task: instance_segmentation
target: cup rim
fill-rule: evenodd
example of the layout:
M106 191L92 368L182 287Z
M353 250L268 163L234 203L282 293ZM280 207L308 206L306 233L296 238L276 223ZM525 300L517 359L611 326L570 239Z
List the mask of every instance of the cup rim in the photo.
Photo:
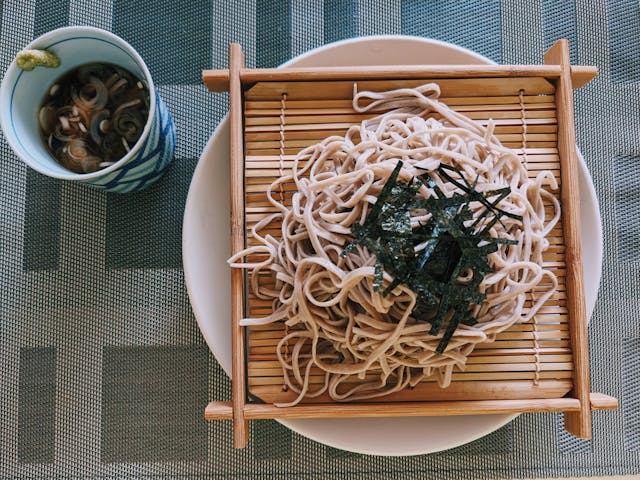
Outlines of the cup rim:
M38 37L25 46L24 49L39 48L48 49L57 44L70 39L75 35L94 34L98 40L110 41L127 53L138 65L142 71L149 90L149 111L146 123L140 136L129 152L112 165L94 172L81 174L73 172L62 173L51 171L34 162L14 145L14 140L8 135L4 135L15 153L31 168L47 176L65 180L80 181L100 178L119 169L128 163L138 154L150 132L156 113L156 92L153 80L146 64L139 53L125 40L109 31L95 27L87 26L68 26L52 30ZM0 87L0 92L6 92L8 88L13 92L21 75L26 73L18 68L15 57L6 71ZM9 113L6 117L11 118L11 103L8 104ZM13 83L9 84L10 76L15 76Z

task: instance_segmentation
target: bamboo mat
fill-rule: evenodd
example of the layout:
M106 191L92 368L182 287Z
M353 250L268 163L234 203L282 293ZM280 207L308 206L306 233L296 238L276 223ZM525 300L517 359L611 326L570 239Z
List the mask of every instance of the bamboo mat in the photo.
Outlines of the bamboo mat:
M495 341L477 345L464 371L454 371L451 387L441 389L432 377L411 388L383 397L386 401L455 400L561 397L571 390L573 366L568 338L563 235L561 223L549 233L550 247L544 255L544 265L558 275L559 288L530 323L516 325L497 335ZM356 113L350 105L355 83L345 82L280 82L258 83L245 93L245 205L247 246L259 244L250 232L255 224L276 211L266 197L266 187L278 178L290 174L295 152L330 135L344 135L348 127L375 115ZM560 184L560 168L557 147L557 122L553 85L541 78L437 79L442 98L450 107L484 125L491 119L496 123L496 136L506 146L515 149L526 166L530 177L534 177L542 170L550 170ZM276 354L277 344L285 334L284 323L279 323L248 328L248 384L250 393L268 403L289 402L298 395L287 389ZM272 312L271 302L259 299L249 292L248 315L256 319ZM395 81L356 82L358 90L385 91L403 85ZM289 206L295 185L290 182L276 192ZM312 368L310 380L311 388L325 381L321 369ZM274 221L262 232L281 239L280 222ZM312 403L331 401L327 395L302 400ZM525 309L545 292L537 290L527 302ZM263 275L260 282L264 287L274 284L269 275ZM406 81L405 86L419 86L430 81ZM546 213L553 215L549 201ZM373 380L370 376L359 382ZM559 198L558 189L553 194Z

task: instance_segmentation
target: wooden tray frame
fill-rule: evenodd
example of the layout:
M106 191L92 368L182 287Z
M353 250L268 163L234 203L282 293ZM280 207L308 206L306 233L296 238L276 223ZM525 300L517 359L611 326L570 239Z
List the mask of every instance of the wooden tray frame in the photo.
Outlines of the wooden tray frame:
M591 411L617 409L617 399L600 393L590 393L587 325L580 234L578 168L574 125L573 88L579 88L596 76L597 68L588 66L572 66L570 62L568 40L560 39L544 54L544 65L467 65L421 66L246 69L240 44L231 44L229 51L229 70L203 70L203 81L210 91L230 91L230 127L231 249L233 254L245 248L244 175L244 122L243 93L256 82L403 79L542 77L554 84L558 128L557 145L560 161L562 224L564 232L567 300L570 342L573 361L573 390L564 397L532 399L425 401L411 401L368 403L337 403L303 404L284 408L249 400L247 395L246 332L239 324L245 310L244 286L244 271L231 268L232 371L232 402L211 402L205 409L206 420L229 419L233 421L234 447L242 448L247 445L249 433L248 421L257 419L420 416L499 414L547 411L563 412L565 429L580 438L591 438Z

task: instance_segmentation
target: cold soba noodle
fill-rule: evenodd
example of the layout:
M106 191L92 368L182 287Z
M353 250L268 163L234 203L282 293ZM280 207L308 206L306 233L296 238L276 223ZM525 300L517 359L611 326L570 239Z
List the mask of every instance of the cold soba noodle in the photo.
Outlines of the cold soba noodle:
M251 231L258 243L230 258L231 267L250 269L250 289L259 299L272 302L273 313L265 318L246 318L240 323L246 326L285 321L287 327L276 349L287 387L299 396L288 405L327 393L336 401L367 399L388 395L431 376L444 388L449 384L455 368L464 369L467 357L478 343L490 341L513 324L531 319L559 285L553 272L543 268L543 254L550 242L545 238L560 218L560 205L554 196L543 188L543 182L557 190L554 174L546 170L529 180L526 167L514 152L503 146L494 135L492 121L486 128L439 102L439 85L429 84L414 89L356 93L352 102L357 112L387 112L349 128L345 136L333 136L301 151L295 158L291 175L279 178L269 186L267 196L278 212L259 222ZM470 245L462 232L456 259L465 256L465 245L481 250L493 241L496 247L485 249L484 261L489 269L455 271L447 286L455 289L476 282L476 298L461 310L452 303L444 306L444 293L422 292L418 282L411 289L411 273L402 282L377 260L372 248L380 248L384 238L364 239L363 226L392 209L400 219L404 213L409 230L389 239L385 245L394 245L431 225L425 238L414 242L416 258L426 258L453 237L437 236L436 216L463 214L459 200L466 191L470 196L460 228L485 232L485 239ZM376 203L412 189L406 213L389 200L375 208ZM282 223L280 240L265 232L273 222ZM501 212L499 218L484 218L490 205ZM390 231L397 227L380 220L377 232ZM282 186L294 191L290 202L283 202ZM310 381L320 371L325 376L321 384ZM445 205L437 212L421 205L437 205ZM551 219L545 213L545 204L553 206ZM448 283L441 278L432 285Z

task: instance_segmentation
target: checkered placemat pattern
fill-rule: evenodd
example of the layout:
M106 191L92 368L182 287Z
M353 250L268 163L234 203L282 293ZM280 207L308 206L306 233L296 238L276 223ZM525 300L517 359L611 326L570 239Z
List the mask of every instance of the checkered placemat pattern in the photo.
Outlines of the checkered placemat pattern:
M27 168L0 138L0 477L164 477L353 479L469 479L621 474L640 472L640 67L640 6L636 0L434 0L0 0L0 73L5 71L15 53L33 38L49 30L66 25L92 25L113 31L131 43L143 56L175 120L178 134L177 159L162 180L144 192L119 196L49 179ZM621 410L594 415L594 440L578 440L563 431L560 415L527 414L485 438L448 452L407 458L368 457L331 449L298 435L272 421L254 422L250 447L237 451L232 448L230 424L223 422L205 423L201 416L208 399L230 399L230 383L206 347L189 306L181 264L181 222L189 183L200 152L227 108L227 95L207 93L199 81L202 67L225 68L229 41L242 42L250 66L271 67L314 47L345 38L376 34L408 34L450 41L479 52L501 63L539 63L546 47L559 37L569 38L574 62L599 66L599 77L576 93L576 118L579 144L591 171L600 202L605 240L603 281L590 329L593 388L619 397Z

